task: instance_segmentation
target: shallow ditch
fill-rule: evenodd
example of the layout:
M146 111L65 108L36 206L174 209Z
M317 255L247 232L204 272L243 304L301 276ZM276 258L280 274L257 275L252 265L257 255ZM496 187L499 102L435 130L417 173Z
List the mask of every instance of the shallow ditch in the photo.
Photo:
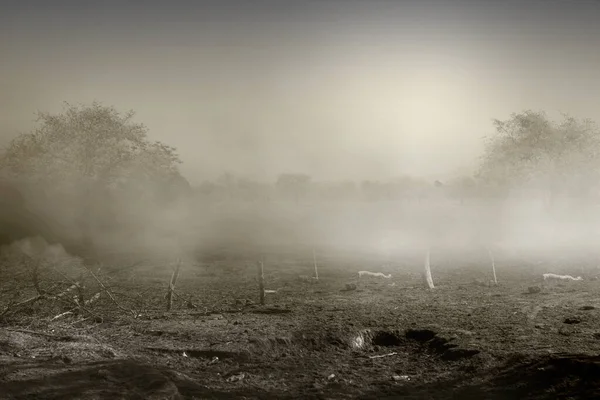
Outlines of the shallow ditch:
M302 352L308 351L319 352L331 351L333 347L340 351L351 351L367 353L375 351L379 348L401 348L404 352L425 353L432 354L445 361L455 361L472 357L480 353L478 349L462 348L451 338L446 338L429 329L389 330L367 329L351 332L344 331L340 329L302 331L296 332L290 336L284 337L255 338L250 341L256 351L263 351L276 353L282 351L293 352L297 351Z

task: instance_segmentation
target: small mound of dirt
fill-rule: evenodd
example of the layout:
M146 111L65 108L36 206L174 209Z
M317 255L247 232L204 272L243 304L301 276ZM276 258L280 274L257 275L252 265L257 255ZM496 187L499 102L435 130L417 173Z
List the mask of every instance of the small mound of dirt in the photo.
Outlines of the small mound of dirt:
M541 287L537 286L532 286L528 287L527 292L524 293L526 294L534 294L541 293L542 290Z
M344 288L343 288L339 290L343 292L348 291L353 291L357 289L357 285L353 283L346 283Z
M5 351L8 352L16 351L45 345L46 341L42 335L42 337L17 331L11 331L3 329L0 329L0 353Z

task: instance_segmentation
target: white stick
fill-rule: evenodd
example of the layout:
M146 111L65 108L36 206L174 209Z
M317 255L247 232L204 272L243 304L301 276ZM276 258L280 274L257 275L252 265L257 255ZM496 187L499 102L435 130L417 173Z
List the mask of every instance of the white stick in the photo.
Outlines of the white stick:
M581 276L575 277L568 275L561 275L550 273L544 273L543 276L544 281L551 280L560 280L567 281L565 280L576 281L582 281L583 279Z
M399 353L393 352L391 353L380 355L369 356L370 359L382 358L396 355Z
M490 248L488 246L487 250L491 261L492 272L493 276L494 284L497 285L497 279L495 266L495 262L493 254Z
M390 279L391 278L391 274L386 275L380 272L374 273L375 272L365 271L359 271L358 273L360 278L366 275L366 276L381 277L386 279Z
M430 249L427 249L424 266L424 275L426 283L429 289L435 289L434 285L431 272L430 263Z
M70 311L68 311L57 315L50 320L53 321L67 315L74 314Z

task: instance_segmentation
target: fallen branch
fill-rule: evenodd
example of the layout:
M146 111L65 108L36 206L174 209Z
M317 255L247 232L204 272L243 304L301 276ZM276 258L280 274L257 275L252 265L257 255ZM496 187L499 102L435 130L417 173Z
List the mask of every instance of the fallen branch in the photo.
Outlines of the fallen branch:
M396 355L399 353L393 352L391 353L386 354L382 355L379 355L369 356L370 359L374 359L387 357Z
M49 320L52 321L53 321L63 317L67 315L70 315L74 313L71 311L67 311L57 315L51 319Z
M386 275L380 272L374 273L375 272L365 271L359 271L358 273L360 278L364 276L381 277L386 279L390 279L391 278L391 274Z
M102 318L100 316L84 306L84 305L75 303L75 307L74 308L73 303L69 302L66 301L61 298L52 298L62 303L66 306L68 306L72 307L72 308L67 311L72 312L76 310L82 311L87 313L96 319L101 320Z
M561 280L566 281L564 280L578 281L582 281L583 279L581 276L575 277L568 275L561 275L550 273L544 273L543 276L544 281L551 280Z
M136 318L138 314L134 310L128 309L120 305L117 301L112 294L94 273L90 269L86 267L87 270L94 279L95 279L102 289L109 297L114 304L121 310L125 312L129 312L134 316L132 317ZM82 306L86 303L84 303L80 305Z

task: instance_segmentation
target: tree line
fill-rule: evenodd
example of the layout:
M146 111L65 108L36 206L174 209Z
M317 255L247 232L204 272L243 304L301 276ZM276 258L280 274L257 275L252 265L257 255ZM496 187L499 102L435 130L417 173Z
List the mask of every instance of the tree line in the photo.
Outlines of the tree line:
M162 142L149 140L147 126L134 122L134 112L120 112L113 107L94 102L90 105L66 105L60 114L38 113L38 125L33 131L18 135L0 154L0 179L5 187L18 188L21 200L8 189L1 189L5 205L8 198L17 199L1 213L5 222L16 204L26 203L46 220L56 220L71 233L76 226L77 236L91 242L92 230L101 225L134 226L148 217L148 210L159 210L183 198L200 201L288 201L298 203L309 201L395 201L418 202L433 198L443 198L465 203L472 199L503 198L522 193L543 198L550 210L559 201L567 201L573 206L597 202L600 177L600 132L596 124L588 119L581 120L565 115L558 121L553 121L543 112L526 111L513 114L506 120L493 120L494 134L488 135L478 170L471 176L463 176L447 182L431 182L408 176L387 180L320 182L307 175L299 173L283 173L273 182L260 182L228 174L192 187L178 169L181 162L176 149ZM140 210L137 220L132 210Z

